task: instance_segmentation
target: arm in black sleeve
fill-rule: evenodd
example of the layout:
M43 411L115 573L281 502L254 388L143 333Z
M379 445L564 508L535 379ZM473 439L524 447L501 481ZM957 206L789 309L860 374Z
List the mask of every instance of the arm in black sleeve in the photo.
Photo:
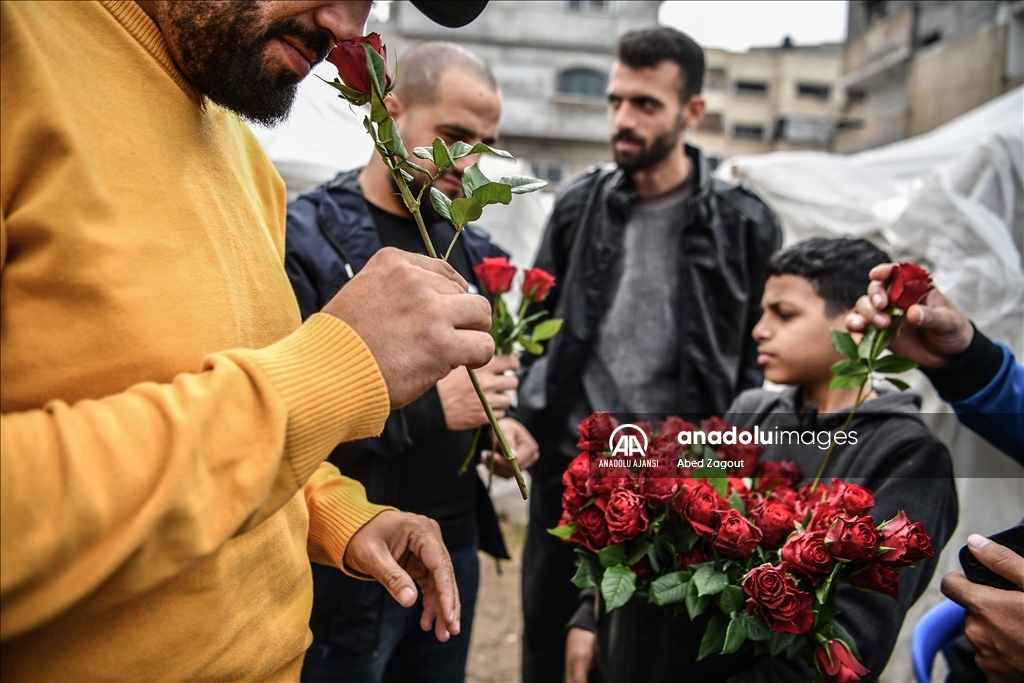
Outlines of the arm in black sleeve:
M573 628L581 628L588 631L595 632L597 629L597 619L595 602L596 588L585 588L581 591L578 598L579 606L566 626L566 630Z
M891 655L908 610L924 592L934 575L940 553L952 534L957 522L958 508L949 456L945 448L935 440L909 442L889 456L885 461L894 465L888 471L864 483L875 495L875 505L871 514L877 524L889 519L903 509L911 521L921 521L932 540L935 556L900 572L899 600L879 592L866 592L846 583L840 584L835 595L835 606L842 612L836 619L853 637L869 673L863 680L874 681L881 674ZM813 680L815 669L803 658L792 661L767 658L761 659L751 668L729 679L729 683L782 683Z

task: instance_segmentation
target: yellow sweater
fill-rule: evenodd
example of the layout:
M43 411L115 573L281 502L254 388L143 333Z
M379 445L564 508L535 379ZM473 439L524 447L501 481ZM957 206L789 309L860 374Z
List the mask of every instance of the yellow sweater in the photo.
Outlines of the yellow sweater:
M0 520L0 676L4 680L297 680L308 632L312 590L308 561L340 564L350 536L383 508L367 503L362 487L321 462L338 442L379 434L390 409L386 386L369 350L345 323L321 314L302 324L283 266L285 187L244 124L230 113L200 97L177 71L155 24L132 2L2 4L0 79L0 344Z

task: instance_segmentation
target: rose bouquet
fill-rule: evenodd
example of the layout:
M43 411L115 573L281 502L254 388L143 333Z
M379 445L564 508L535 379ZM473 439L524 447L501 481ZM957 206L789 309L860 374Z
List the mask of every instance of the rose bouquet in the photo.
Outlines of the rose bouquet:
M447 259L467 224L480 218L484 207L493 204L510 204L513 195L536 191L547 185L546 181L524 176L504 177L497 181L490 180L475 163L461 171L462 196L453 200L432 186L441 174L452 167L458 168L460 160L476 155L492 155L511 159L512 155L482 143L471 145L458 141L448 145L439 137L428 147L416 147L410 155L384 101L397 84L398 68L393 77L387 66L387 50L377 33L371 35L337 43L326 59L338 69L340 78L325 82L336 90L339 96L355 106L370 106L362 124L373 141L375 150L389 169L405 205L415 220L427 252L431 257ZM508 459L524 500L529 496L519 467L473 370L468 369L471 380L488 417L488 421L502 451ZM428 200L439 215L451 222L455 229L455 235L444 251L440 253L431 242L421 212L422 203ZM418 173L424 179L417 193L412 190L413 173ZM433 173L414 161L412 157L430 162L437 170Z
M550 533L578 545L579 567L573 581L579 588L597 587L608 612L639 596L656 605L673 605L692 620L710 610L711 618L700 644L698 660L714 653L729 654L744 648L756 654L811 658L821 673L836 681L854 681L866 673L853 638L835 619L834 593L840 582L898 597L900 570L933 555L930 539L920 523L912 523L903 512L881 523L871 517L873 493L858 485L833 479L830 485L803 483L800 468L788 461L758 461L761 449L719 417L702 421L699 427L672 417L655 428L641 423L650 445L645 458L615 458L611 438L618 425L607 413L594 413L579 425L581 451L563 474L563 519Z

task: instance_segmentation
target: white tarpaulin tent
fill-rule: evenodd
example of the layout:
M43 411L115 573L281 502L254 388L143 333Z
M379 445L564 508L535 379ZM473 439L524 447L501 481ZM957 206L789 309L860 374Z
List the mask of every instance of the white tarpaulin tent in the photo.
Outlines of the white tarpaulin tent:
M749 186L771 205L784 225L787 244L812 236L847 235L872 239L897 259L916 261L930 268L939 287L989 335L1010 345L1019 357L1024 357L1024 188L1022 181L1024 162L1024 88L1016 89L926 134L858 154L846 155L811 152L784 152L728 158L716 172L722 177Z

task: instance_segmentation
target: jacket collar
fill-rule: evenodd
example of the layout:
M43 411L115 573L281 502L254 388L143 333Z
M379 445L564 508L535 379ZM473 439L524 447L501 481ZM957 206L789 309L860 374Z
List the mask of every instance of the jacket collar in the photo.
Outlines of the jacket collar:
M712 181L706 158L698 148L684 143L684 153L689 157L693 164L693 172L697 172L697 188L693 195L687 199L686 205L689 215L696 216L694 209L705 204L711 193ZM614 208L626 211L638 197L632 177L616 165L613 170L607 184L610 205Z

